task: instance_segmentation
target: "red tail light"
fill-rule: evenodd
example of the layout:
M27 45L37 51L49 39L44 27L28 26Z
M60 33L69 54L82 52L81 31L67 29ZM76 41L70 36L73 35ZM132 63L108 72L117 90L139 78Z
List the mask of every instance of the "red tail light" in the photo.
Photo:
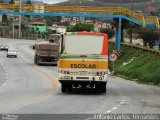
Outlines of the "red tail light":
M98 75L99 75L99 72L95 73Z

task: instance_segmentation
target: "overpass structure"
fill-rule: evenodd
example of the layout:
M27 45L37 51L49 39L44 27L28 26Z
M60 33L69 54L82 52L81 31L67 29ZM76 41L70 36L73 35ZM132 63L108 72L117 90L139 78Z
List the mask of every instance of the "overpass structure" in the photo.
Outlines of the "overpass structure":
M121 42L123 29L122 28L122 21L125 20L126 20L133 23L143 27L146 27L158 29L160 30L160 26L158 17L156 16L144 16L143 14L137 13L126 8L120 7L103 7L85 6L60 6L50 5L32 4L33 5L23 4L22 6L18 5L10 4L0 4L0 14L4 14L21 15L43 16L59 16L78 17L85 17L104 18L111 18L116 19L117 22L116 27L116 49L119 50L120 48L120 44ZM42 11L43 9L43 12L36 12L38 11Z

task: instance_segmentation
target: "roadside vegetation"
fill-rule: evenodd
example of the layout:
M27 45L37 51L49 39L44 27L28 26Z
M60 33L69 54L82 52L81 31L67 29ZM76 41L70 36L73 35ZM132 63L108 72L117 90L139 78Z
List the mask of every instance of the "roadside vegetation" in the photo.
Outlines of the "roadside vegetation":
M139 50L129 47L122 47L122 51L123 51L122 55L115 63L115 68L114 75L120 76L130 80L136 81L142 83L152 84L156 85L160 85L160 56L144 51ZM115 44L109 44L109 50L110 52L115 49ZM110 69L113 70L113 66L111 62L109 64Z

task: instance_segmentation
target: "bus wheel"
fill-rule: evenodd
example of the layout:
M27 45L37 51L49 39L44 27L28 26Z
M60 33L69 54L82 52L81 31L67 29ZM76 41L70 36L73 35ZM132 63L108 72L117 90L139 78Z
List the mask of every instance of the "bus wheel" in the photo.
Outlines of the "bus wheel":
M68 90L68 92L72 92L72 84L68 84L67 86Z
M103 83L101 86L101 91L102 93L106 93L106 83Z
M98 92L98 94L101 90L100 86L101 85L97 84L95 86L95 92Z
M61 84L61 90L62 92L66 92L67 88L65 84Z

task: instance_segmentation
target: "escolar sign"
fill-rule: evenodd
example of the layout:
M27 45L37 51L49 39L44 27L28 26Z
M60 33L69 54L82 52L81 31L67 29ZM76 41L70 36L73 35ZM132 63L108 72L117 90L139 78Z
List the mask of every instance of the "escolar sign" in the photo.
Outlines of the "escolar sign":
M109 55L109 59L112 63L113 62L117 61L118 58L116 54L113 53Z
M71 68L87 68L96 69L96 65L95 64L91 64L87 65L88 64L71 64Z

